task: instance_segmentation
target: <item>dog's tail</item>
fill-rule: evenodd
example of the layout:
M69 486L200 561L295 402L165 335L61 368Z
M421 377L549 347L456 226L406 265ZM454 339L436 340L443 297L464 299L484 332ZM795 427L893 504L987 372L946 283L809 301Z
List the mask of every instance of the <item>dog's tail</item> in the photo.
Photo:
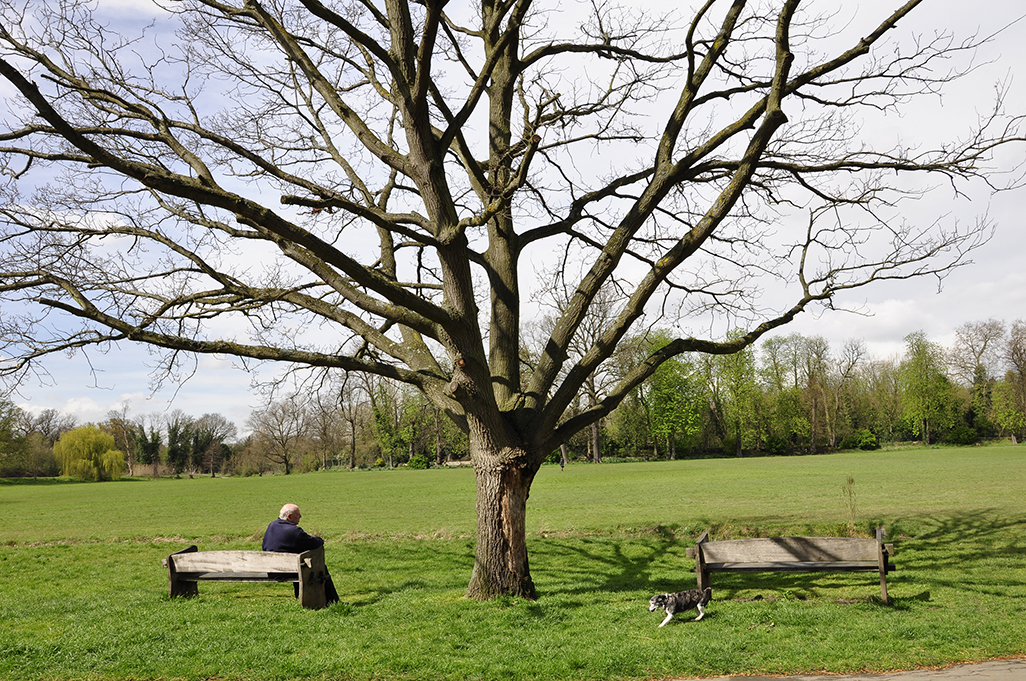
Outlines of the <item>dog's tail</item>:
M712 597L712 591L711 587L706 587L703 592L701 603L703 606L707 604L711 601Z

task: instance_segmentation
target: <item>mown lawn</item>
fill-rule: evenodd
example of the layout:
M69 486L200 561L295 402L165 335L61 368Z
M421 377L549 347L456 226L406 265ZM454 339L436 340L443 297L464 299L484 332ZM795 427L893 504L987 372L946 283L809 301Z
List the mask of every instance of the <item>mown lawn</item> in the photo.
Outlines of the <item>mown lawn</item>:
M0 480L0 679L652 679L729 674L877 671L1026 654L1026 446L844 454L809 457L544 467L529 500L531 565L541 598L534 602L506 599L481 604L462 597L473 564L473 472L464 470L337 472L247 479L139 480L97 484ZM703 529L719 538L756 534L835 534L850 521L841 487L850 474L855 479L856 521L861 532L883 522L897 548L897 570L888 577L893 605L881 605L875 575L715 575L713 601L702 623L683 618L659 630L662 615L646 611L649 595L695 585L684 551ZM160 558L193 542L203 549L258 548L260 532L286 500L303 506L305 528L328 538L327 559L344 603L316 612L300 609L284 585L202 583L196 599L170 601Z

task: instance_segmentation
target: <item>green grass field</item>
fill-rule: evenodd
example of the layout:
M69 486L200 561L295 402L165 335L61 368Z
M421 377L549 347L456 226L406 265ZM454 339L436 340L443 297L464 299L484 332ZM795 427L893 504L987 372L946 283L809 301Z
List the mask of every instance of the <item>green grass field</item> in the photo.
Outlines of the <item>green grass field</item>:
M841 454L828 456L543 467L535 483L528 506L532 572L541 597L536 602L502 599L482 604L462 598L473 562L474 478L470 470L332 472L283 477L176 480L127 479L116 483L0 480L0 679L653 679L730 674L878 671L1026 654L1026 447L996 446ZM893 604L883 606L874 574L715 575L713 602L701 623L683 617L659 630L662 614L646 611L649 595L695 585L684 550L706 528L719 538L757 534L838 534L852 518L841 487L854 477L856 526L865 533L881 522L897 547L896 570L888 579ZM263 529L287 500L302 505L304 529L327 538L327 559L344 603L317 612L300 609L287 585L202 583L198 599L169 601L161 558L193 542L202 549L257 548Z

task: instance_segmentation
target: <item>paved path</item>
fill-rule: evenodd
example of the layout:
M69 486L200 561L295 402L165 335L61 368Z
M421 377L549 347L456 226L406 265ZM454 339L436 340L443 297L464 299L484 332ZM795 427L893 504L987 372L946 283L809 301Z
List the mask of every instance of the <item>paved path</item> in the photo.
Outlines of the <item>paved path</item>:
M804 675L781 677L755 676L740 676L716 677L725 681L1026 681L1026 658L997 660L974 664L959 665L941 669L923 670L878 674L872 673L841 675Z

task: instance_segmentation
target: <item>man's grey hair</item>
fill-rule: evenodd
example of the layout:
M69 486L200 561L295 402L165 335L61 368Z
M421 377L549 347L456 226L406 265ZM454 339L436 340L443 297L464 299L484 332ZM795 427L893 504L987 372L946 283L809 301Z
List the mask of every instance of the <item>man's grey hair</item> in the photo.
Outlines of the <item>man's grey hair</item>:
M281 509L279 513L279 519L286 520L296 511L298 510L298 506L294 504L289 503L284 505Z

